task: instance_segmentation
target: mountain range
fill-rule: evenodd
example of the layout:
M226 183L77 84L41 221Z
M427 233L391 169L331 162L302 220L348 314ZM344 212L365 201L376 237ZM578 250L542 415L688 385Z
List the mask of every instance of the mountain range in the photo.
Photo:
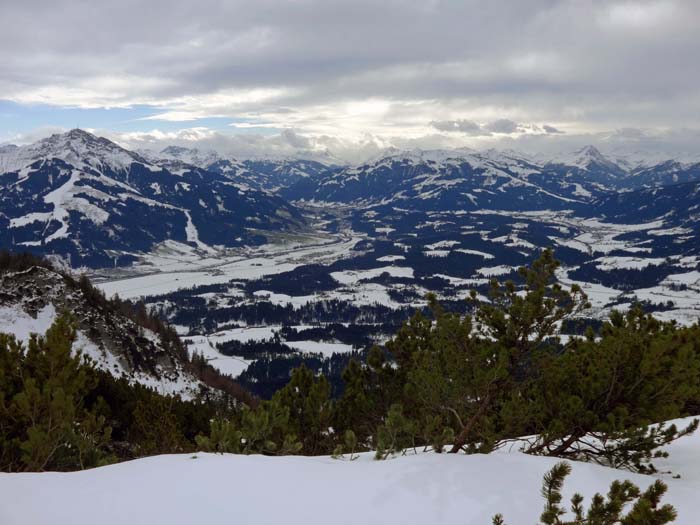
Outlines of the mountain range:
M700 180L700 163L684 163L668 160L652 166L642 165L632 168L607 158L591 145L569 155L543 160L516 152L489 150L478 152L467 150L448 150L399 152L360 166L354 166L316 176L314 181L303 180L280 193L289 199L364 204L393 204L421 209L505 209L509 210L576 209L614 193Z
M240 246L263 244L268 233L303 228L305 221L298 209L271 193L241 183L222 172L208 171L180 160L164 159L155 162L110 141L80 130L73 130L65 134L55 135L31 145L12 149L0 155L0 243L2 247L64 256L74 266L107 266L129 264L140 253L148 252L161 241L172 240L187 243L203 252Z
M264 244L284 233L304 231L310 227L304 213L308 205L338 203L359 209L392 210L408 209L425 211L502 209L514 211L569 210L584 217L597 216L631 223L677 214L679 227L690 228L697 223L699 163L668 160L655 164L609 159L592 145L567 155L544 159L510 151L443 150L394 152L358 166L329 166L316 161L292 159L238 160L215 152L171 146L159 152L136 152L82 130L76 129L24 146L0 147L0 247L62 256L71 266L107 267L129 264L167 240L184 243L203 253L217 253L227 249Z

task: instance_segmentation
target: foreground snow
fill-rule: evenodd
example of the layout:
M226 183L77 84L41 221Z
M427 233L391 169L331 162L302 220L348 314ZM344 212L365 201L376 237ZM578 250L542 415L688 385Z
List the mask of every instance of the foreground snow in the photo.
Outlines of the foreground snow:
M164 524L173 525L203 523L274 524L433 524L488 525L494 513L501 512L509 525L534 525L544 505L539 493L542 476L558 460L513 453L465 456L426 454L410 455L383 462L374 462L369 454L351 462L322 457L283 457L200 454L153 457L78 473L0 474L0 521L3 525L62 524L81 525ZM666 500L676 507L679 514L678 525L695 525L700 508L700 434L680 441L670 447L671 457L658 465L682 476L677 480L666 474L662 476L670 488ZM574 463L572 473L565 485L565 499L578 490L589 500L596 491L605 491L614 479L629 479L641 487L649 485L654 478L582 463Z

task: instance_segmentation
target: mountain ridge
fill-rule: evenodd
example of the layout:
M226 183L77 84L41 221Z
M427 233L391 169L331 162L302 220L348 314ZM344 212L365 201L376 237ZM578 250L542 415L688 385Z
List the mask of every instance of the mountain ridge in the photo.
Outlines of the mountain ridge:
M158 165L108 140L80 130L73 130L65 134L53 136L10 153L13 169L0 174L0 246L31 250L40 254L55 253L72 257L72 265L106 266L127 264L166 239L189 244L204 252L265 242L265 233L304 228L305 220L298 210L279 197L234 181L225 176L186 164Z

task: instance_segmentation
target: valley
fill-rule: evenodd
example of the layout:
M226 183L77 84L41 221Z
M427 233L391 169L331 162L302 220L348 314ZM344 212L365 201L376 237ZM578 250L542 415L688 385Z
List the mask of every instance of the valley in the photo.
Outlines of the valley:
M639 301L658 318L692 325L700 316L700 257L667 249L661 240L675 232L662 219L638 224L625 224L578 217L570 211L550 210L523 212L491 210L409 213L402 210L380 216L371 210L350 210L333 219L350 223L357 229L341 233L320 229L304 243L270 245L214 257L184 246L165 246L130 268L94 273L100 288L109 296L143 300L165 316L176 327L191 352L200 353L221 372L238 378L252 391L267 396L285 378L289 368L303 362L316 368L328 367L336 378L348 358L364 354L370 345L384 342L414 311L426 308L425 294L432 293L453 310L469 313L468 294L476 289L479 299L487 301L490 278L518 280L517 268L535 258L540 249L552 246L563 263L557 278L565 285L580 284L591 304L585 319L605 320L612 309L624 310Z
M511 151L444 150L392 152L357 166L326 165L312 160L240 160L213 152L172 146L160 152L133 152L79 129L0 154L0 195L4 246L47 256L69 271L87 274L106 296L142 303L175 328L189 350L260 397L269 397L286 382L292 369L302 363L329 376L336 394L341 387L340 374L351 358L363 359L371 345L385 343L415 311L426 311L426 294L433 294L448 310L469 314L478 302L488 302L491 279L521 281L517 268L528 265L546 248L553 248L561 265L556 276L564 286L579 285L589 297L590 309L561 329L568 337L578 335L582 321L603 322L614 309L623 311L638 303L658 318L692 325L700 316L700 166L697 162L616 160L589 146L568 155L542 159Z

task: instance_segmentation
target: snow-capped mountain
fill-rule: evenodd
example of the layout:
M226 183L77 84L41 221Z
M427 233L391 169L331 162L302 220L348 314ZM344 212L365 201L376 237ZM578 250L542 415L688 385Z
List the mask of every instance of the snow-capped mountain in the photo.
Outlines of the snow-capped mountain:
M197 167L218 173L233 182L254 188L273 192L292 185L308 177L316 176L330 169L328 165L313 160L293 159L254 159L240 160L230 156L222 155L212 150L202 150L195 148L188 148L177 146L168 146L158 153L148 152L147 157L155 163L161 165L169 161L174 161Z
M364 165L323 174L316 178L317 185L312 186L307 183L293 187L285 194L288 198L347 203L392 203L397 206L413 206L420 209L520 209L524 210L569 208L585 202L594 195L606 193L610 189L575 172L565 177L556 169L550 169L537 163L524 155L490 150L484 152L436 150L417 152L399 152Z
M206 252L222 247L260 244L265 241L265 232L298 228L304 223L301 214L284 200L268 193L231 181L228 177L178 161L169 161L158 165L110 141L80 130L73 130L61 135L55 135L31 145L12 149L0 157L0 246L16 250L27 250L43 254L55 253L69 258L72 265L102 266L127 263L165 240L180 241Z
M487 150L479 152L467 149L418 151L396 151L359 166L323 171L284 190L282 194L290 199L365 204L392 203L402 206L413 206L419 209L518 209L522 210L576 208L612 193L650 187L658 187L685 182L700 180L700 163L692 164L670 161L644 166L619 163L592 146L552 158L529 155L514 151Z
M201 150L197 148L189 148L177 146L168 146L162 150L157 154L151 154L151 158L156 159L167 159L179 161L202 168L206 168L210 165L225 158L213 150Z
M78 169L89 168L96 170L127 171L133 163L145 165L151 165L148 161L135 152L128 151L115 143L103 137L98 137L81 129L75 129L63 134L55 134L27 146L10 148L6 151L0 151L0 173L12 172L24 169L39 161L50 159L57 159Z
M598 149L591 145L589 145L573 152L560 155L550 159L546 160L546 164L560 165L572 168L576 168L592 172L604 171L613 174L624 175L624 170L612 160L604 156Z

